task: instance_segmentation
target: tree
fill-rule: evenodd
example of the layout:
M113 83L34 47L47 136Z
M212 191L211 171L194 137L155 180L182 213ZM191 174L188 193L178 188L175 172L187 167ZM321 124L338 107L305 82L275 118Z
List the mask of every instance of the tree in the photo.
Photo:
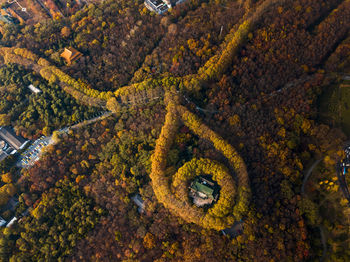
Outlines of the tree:
M9 184L12 183L13 179L12 173L8 172L9 173L6 173L1 176L1 180L5 183Z
M156 245L156 240L153 234L152 234L148 232L145 236L143 240L143 244L145 248L149 249L153 249Z
M63 38L68 38L70 35L71 34L71 30L66 26L64 26L61 30L61 34Z

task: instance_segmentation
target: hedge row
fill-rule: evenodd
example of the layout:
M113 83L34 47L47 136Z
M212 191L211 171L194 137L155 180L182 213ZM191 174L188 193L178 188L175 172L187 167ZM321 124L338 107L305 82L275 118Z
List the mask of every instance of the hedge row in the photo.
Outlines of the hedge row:
M20 64L31 69L37 69L42 76L42 77L51 82L60 82L71 86L70 91L72 87L73 88L87 96L93 98L107 101L107 100L113 96L113 92L100 92L91 88L86 84L82 82L76 80L65 73L56 67L50 64L46 59L38 57L37 55L26 49L22 48L4 48L4 47L0 49L0 54L4 57L5 63L15 63ZM82 95L78 95L76 99L84 97ZM84 98L85 103L87 98Z
M205 125L193 114L188 111L185 107L178 105L173 101L179 99L175 96L171 97L168 92L166 96L167 103L167 112L164 125L162 128L161 133L156 143L155 151L152 157L152 171L150 176L152 181L152 187L159 202L186 221L198 224L203 227L219 230L226 228L233 224L235 220L240 220L248 208L250 193L248 175L243 161L233 147ZM179 126L180 118L195 133L199 136L213 142L214 146L224 154L228 159L237 175L238 185L237 195L235 183L227 168L217 162L207 159L194 159L182 166L172 178L164 174L167 167L167 156ZM188 198L188 182L200 173L204 173L212 175L214 180L221 186L220 197L217 203L207 212L192 205Z
M238 153L230 144L209 128L204 124L201 121L198 117L189 111L183 106L180 105L176 107L179 114L186 126L188 126L191 130L193 132L199 136L212 142L214 146L218 151L222 152L224 156L228 159L231 166L232 166L236 173L238 181L238 199L233 211L233 215L238 219L241 219L244 213L246 213L250 198L251 194L248 174L246 168L245 164L243 160Z
M196 77L201 81L219 80L221 76L227 69L232 63L234 57L244 42L252 28L258 23L266 11L274 5L281 4L286 0L266 0L256 8L254 12L246 15L247 19L242 23L240 25L237 30L231 29L230 33L226 36L224 41L219 48L220 52L209 59L204 66L199 69Z
M37 55L26 49L22 48L10 48L2 47L0 51L3 57L7 56L7 61L22 64L25 62L15 56L22 57L38 65L46 68L43 72L44 76L49 74L48 70L50 69L58 79L61 82L65 83L85 94L94 98L98 98L106 101L114 96L118 97L135 93L141 90L148 90L157 87L164 87L177 86L181 89L198 92L200 90L201 82L205 81L218 79L232 62L233 58L236 53L251 29L259 20L263 14L271 5L282 2L284 0L267 0L261 4L253 14L240 25L237 31L232 30L226 37L220 49L222 51L210 58L204 66L198 70L198 74L186 76L184 78L170 77L166 77L159 79L149 79L139 83L123 87L114 92L100 92L89 87L85 84L75 80L57 68L53 66L46 60L37 56ZM56 80L50 74L50 81Z
M216 161L200 158L202 159L193 159L182 166L173 177L172 187L174 192L178 199L182 201L188 201L188 191L189 181L193 180L197 176L205 174L207 175L211 175L214 181L216 181L220 187L220 197L217 203L211 208L205 216L211 216L216 219L221 218L227 219L227 216L232 216L231 212L235 203L236 188L235 183L230 174L228 169L223 165ZM230 219L234 221L234 218Z

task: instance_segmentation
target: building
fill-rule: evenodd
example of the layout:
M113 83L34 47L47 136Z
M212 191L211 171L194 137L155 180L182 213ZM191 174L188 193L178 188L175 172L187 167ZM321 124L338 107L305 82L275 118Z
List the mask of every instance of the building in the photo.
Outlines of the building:
M23 8L16 4L14 6L13 4L10 6L6 8L8 9L6 9L12 17L17 19L21 24L23 24L30 18L28 13L26 11L22 11L24 10Z
M0 139L0 161L4 160L7 156L12 154L16 153L16 150L14 149L5 142L4 140Z
M168 0L163 0L163 1L168 7L169 8L173 7L172 6L172 1Z
M218 192L217 188L213 182L201 176L200 176L196 178L192 182L189 189L190 189L190 195L193 199L194 204L199 207L206 205L209 205L216 201L218 197Z
M224 236L228 236L232 238L234 238L238 236L243 234L244 228L244 224L243 220L239 220L241 221L236 221L232 226L221 231Z
M162 14L166 12L169 8L169 6L161 0L145 0L145 2L144 3L148 10L155 12L159 14Z
M0 216L0 227L2 227L6 225L7 221Z
M82 53L81 53L75 49L71 47L64 49L64 53L63 51L60 56L65 59L68 65L70 65L75 61L82 57L83 56Z
M12 128L8 127L0 127L0 140L2 140L4 141L11 147L15 150L19 150L24 148L24 147L29 141L23 138L16 135ZM12 152L11 154L15 153L16 152Z
M145 0L144 4L150 11L158 13L158 14L162 14L172 7L185 1L186 0Z
M139 213L143 213L145 209L145 205L144 202L139 194L137 194L131 197L131 198L138 207L138 211Z
M34 93L37 94L42 92L40 89L31 84L27 87Z
M6 227L10 227L15 223L13 222L17 221L17 217L13 217L6 226Z
M14 22L12 17L10 13L8 12L7 11L5 8L2 8L0 11L0 20L8 24L13 24Z

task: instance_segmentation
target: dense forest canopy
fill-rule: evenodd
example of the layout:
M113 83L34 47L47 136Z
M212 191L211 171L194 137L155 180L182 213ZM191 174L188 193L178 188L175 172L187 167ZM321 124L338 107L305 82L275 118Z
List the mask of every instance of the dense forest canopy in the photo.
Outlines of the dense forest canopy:
M25 137L37 137L40 135L49 135L53 130L70 125L75 122L89 118L98 111L93 108L84 107L78 103L71 97L65 93L55 84L49 83L34 73L29 72L22 67L14 64L11 64L0 69L0 97L1 101L0 107L1 125L6 125L13 124L14 128ZM36 94L27 87L33 85L42 91Z
M344 150L350 129L349 92L349 56L350 2L339 0L252 0L248 1L214 0L189 0L175 6L161 16L149 11L142 1L108 0L89 2L84 7L61 8L70 1L56 1L63 15L45 18L39 23L1 24L0 55L0 125L12 125L18 133L32 140L107 110L114 114L103 119L60 134L54 133L55 143L48 146L38 162L28 169L20 169L14 165L15 156L8 158L0 164L1 183L0 192L1 217L9 220L12 211L19 218L11 227L0 227L0 261L316 261L350 261L349 202L344 194L344 184L350 181L349 172L344 183L339 177L338 164L346 158ZM219 200L210 207L200 208L191 201L188 188L195 177L204 174L210 175L220 188ZM73 47L82 53L82 57L70 65L59 55L67 48ZM15 211L6 210L8 199L18 195L19 203ZM27 87L31 84L40 89L41 93L35 94ZM224 228L230 228L233 234L221 233Z

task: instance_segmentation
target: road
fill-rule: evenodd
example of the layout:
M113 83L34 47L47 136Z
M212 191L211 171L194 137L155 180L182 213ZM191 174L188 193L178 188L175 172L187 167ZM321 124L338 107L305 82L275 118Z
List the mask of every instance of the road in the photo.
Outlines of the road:
M339 183L342 190L345 198L349 201L348 205L350 206L350 194L347 182L345 176L342 171L342 163L348 163L350 156L346 151L347 148L350 148L350 140L344 142L344 146L343 148L347 155L346 160L345 158L342 162L338 162L336 166L336 172ZM344 77L349 77L350 80L350 76L346 76ZM348 172L347 174L349 174Z
M67 128L70 129L74 129L82 127L93 123L99 121L112 115L112 112L108 111L106 112L105 112L101 115L88 120L86 120L77 124L73 125Z
M339 183L342 190L345 198L348 200L348 204L350 205L350 194L346 180L345 176L342 171L340 164L341 163L338 163L336 168L336 172Z
M339 162L336 167L336 172L340 186L346 199L350 202L350 195L349 190L347 184L345 180L345 176L341 171L341 166ZM313 171L322 160L323 159L317 159L313 164L307 171L305 177L304 177L301 189L301 194L305 196L305 186L307 182ZM324 229L321 225L316 226L319 228L320 232L321 240L323 247L323 253L321 258L320 261L324 261L326 257L327 253L327 243L325 234Z

